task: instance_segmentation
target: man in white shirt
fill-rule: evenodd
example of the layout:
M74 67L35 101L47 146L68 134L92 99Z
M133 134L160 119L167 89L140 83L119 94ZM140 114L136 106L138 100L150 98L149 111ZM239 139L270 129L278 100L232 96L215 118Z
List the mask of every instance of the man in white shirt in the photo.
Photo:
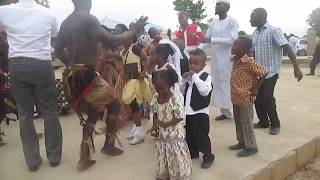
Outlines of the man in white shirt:
M20 126L20 134L22 142L25 159L30 171L37 171L42 162L39 150L39 144L33 120L34 107L36 103L40 108L44 118L44 123L46 150L47 156L51 166L54 167L58 166L61 160L62 150L62 135L60 123L58 117L58 113L57 94L53 69L51 63L51 37L57 35L58 31L58 24L54 15L47 9L39 5L33 0L20 0L18 3L0 7L0 27L6 31L9 47L9 72L11 80L11 88L17 104Z
M219 19L214 19L207 32L206 36L205 43L210 43L212 52L211 75L213 79L213 104L221 110L221 115L215 118L217 120L223 120L232 118L232 107L230 89L231 69L232 71L231 51L233 43L238 37L238 30L239 26L237 20L227 14L230 8L230 0L217 0L215 12L219 17Z

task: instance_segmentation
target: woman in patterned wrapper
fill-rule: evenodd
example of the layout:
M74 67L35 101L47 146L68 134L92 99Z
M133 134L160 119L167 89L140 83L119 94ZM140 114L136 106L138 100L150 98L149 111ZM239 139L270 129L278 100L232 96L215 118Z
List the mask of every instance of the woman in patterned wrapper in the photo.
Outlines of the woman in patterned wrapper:
M172 86L178 82L178 76L174 69L170 69L168 70L162 70L154 72L152 76L152 81L155 87L157 93L154 96L151 102L151 111L153 114L153 127L147 132L153 135L157 134L156 147L157 170L156 177L157 180L166 180L170 179L179 180L190 180L192 171L192 163L189 150L185 138L186 135L183 121L184 117L184 108L181 99L174 95L174 93L170 90Z

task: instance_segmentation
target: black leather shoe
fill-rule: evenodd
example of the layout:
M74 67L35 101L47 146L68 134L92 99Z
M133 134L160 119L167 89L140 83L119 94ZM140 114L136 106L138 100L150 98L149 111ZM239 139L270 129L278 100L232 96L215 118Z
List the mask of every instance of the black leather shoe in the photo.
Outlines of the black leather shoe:
M206 169L210 168L215 158L215 156L216 155L212 154L208 156L205 156L204 154L202 165L201 163L201 168Z
M237 156L240 157L248 157L258 153L258 149L256 148L254 149L246 149L237 153Z

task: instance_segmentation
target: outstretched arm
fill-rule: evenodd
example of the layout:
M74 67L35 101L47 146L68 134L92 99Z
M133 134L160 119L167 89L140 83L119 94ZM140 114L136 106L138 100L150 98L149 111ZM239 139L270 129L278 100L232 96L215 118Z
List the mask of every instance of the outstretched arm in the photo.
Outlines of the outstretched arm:
M283 46L282 46L284 51L287 53L289 57L294 68L294 74L295 78L299 81L301 81L303 77L303 75L300 69L299 65L296 60L296 56L294 52L293 52L291 47L287 44Z
M101 26L99 22L95 17L90 17L92 18L91 21L92 22L91 27L91 34L95 36L97 40L97 41L101 42L106 45L110 47L114 47L119 45L126 41L127 40L133 37L142 31L145 25L148 18L149 17L140 17L140 19L136 22L131 24L130 29L130 30L119 35L113 35L108 32Z
M296 56L294 52L292 50L288 42L281 29L277 28L275 28L272 32L272 38L273 42L283 48L284 52L288 53L288 55L293 65L294 69L294 74L295 78L299 81L303 78L303 75L300 69L299 65L296 60Z

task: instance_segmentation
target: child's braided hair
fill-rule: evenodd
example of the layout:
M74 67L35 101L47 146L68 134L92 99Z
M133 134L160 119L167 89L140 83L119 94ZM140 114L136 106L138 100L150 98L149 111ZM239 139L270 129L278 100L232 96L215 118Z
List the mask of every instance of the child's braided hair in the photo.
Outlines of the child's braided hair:
M166 70L162 70L153 72L152 77L152 82L154 83L159 80L161 80L166 81L169 85L171 87L178 82L178 75L174 69L170 66L169 67L168 65Z

